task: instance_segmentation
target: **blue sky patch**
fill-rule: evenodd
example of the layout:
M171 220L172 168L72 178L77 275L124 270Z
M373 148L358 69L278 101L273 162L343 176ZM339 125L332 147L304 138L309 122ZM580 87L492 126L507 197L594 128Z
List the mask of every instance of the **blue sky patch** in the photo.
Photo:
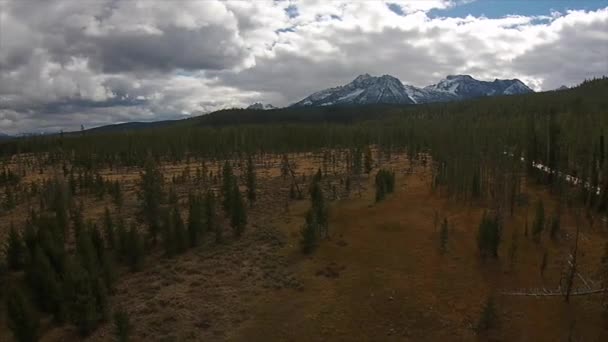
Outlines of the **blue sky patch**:
M483 16L490 18L499 18L510 15L534 16L545 15L550 15L552 11L558 11L565 14L568 10L595 10L608 7L608 0L540 0L478 0L466 3L462 3L446 9L435 9L429 12L429 17L464 17L471 15L476 17Z
M387 6L390 10L398 15L402 16L405 14L401 6L395 3L388 3Z
M290 18L293 18L298 16L299 15L298 8L297 6L292 4L293 5L289 5L286 9L285 7L285 11Z

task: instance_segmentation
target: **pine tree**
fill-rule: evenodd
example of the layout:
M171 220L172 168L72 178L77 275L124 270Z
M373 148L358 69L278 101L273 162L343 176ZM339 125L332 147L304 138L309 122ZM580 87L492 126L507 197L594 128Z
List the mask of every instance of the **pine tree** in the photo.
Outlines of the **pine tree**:
M127 246L126 253L126 260L128 265L131 272L136 272L142 269L145 256L144 246L144 242L135 225L131 225L131 226L127 234L126 245Z
M159 226L161 205L163 198L163 191L162 189L164 178L158 165L153 159L149 159L146 163L144 171L140 176L140 191L138 195L141 202L140 205L139 215L142 220L148 227L149 234L154 244L156 243L158 234L160 228Z
M72 223L75 236L78 236L83 229L85 228L85 224L83 212L83 207L84 207L83 203L80 203L80 205L78 205L73 208L72 207L71 215Z
M291 200L295 200L297 196L296 194L296 190L294 184L295 183L291 183L290 188L289 197Z
M166 210L162 216L162 239L165 255L167 257L171 258L177 254L177 243L175 239L176 236L174 226L174 222L172 218L171 210Z
M256 173L254 164L251 156L249 156L247 162L247 170L246 174L247 184L247 197L251 205L256 201Z
M188 235L178 206L175 206L172 210L172 215L171 219L173 222L173 227L175 236L174 239L176 245L176 249L177 253L182 253L186 251L189 246Z
M497 327L498 323L498 318L496 306L494 301L492 297L489 297L486 302L482 311L480 319L477 325L477 331L482 332L486 332L493 329Z
M320 182L320 178L315 177L312 184L310 189L311 199L311 208L315 217L315 220L319 228L318 232L319 234L323 233L327 239L329 236L328 224L329 216L329 212L324 199L324 194L321 188Z
M247 217L246 208L236 180L234 180L232 187L232 195L230 196L232 200L230 216L230 221L235 237L240 237L244 231L247 223Z
M13 209L16 205L15 195L14 194L13 187L7 185L5 188L5 192L4 201L5 199L4 205L5 209L9 210Z
M25 254L26 250L20 235L11 223L8 240L8 244L6 254L7 261L7 265L12 271L21 270L23 267L25 259Z
M114 269L113 257L109 254L105 247L105 245L101 233L94 225L91 231L91 238L92 242L97 258L97 262L99 266L99 272L102 279L108 291L112 291L114 283L116 276Z
M536 210L536 215L534 219L532 230L533 238L536 243L540 242L541 235L545 225L545 218L543 201L539 199L537 203Z
M352 173L356 175L360 175L362 171L362 154L361 149L357 148L353 150L352 149L353 158Z
M223 243L223 232L221 226L217 222L216 215L216 211L215 204L216 202L214 193L210 190L206 193L205 204L205 224L208 231L214 232L215 236L216 243Z
M559 210L560 209L556 210L555 216L552 218L551 223L550 236L552 240L556 240L559 234L561 225L561 222Z
M441 247L440 249L443 254L446 250L447 248L448 236L448 223L447 218L444 218L443 225L442 223L440 234Z
M128 313L122 308L120 308L115 311L114 316L114 328L116 339L120 342L127 342L130 340L129 336L132 329Z
M119 209L122 207L124 201L123 197L122 190L120 183L117 179L113 184L112 188L112 198L115 206Z
M105 208L104 217L104 221L103 221L105 240L107 245L109 249L114 249L116 244L115 229L111 214L108 208L108 207Z
M120 216L116 226L116 255L121 262L126 262L127 254L129 250L128 241L128 230L126 229L124 220Z
M43 311L53 314L56 320L61 321L63 317L61 283L47 256L40 246L36 246L33 254L30 259L26 268L25 278L34 296L34 299L38 307Z
M233 182L235 182L234 177L233 171L229 161L226 161L223 167L222 172L222 193L223 199L222 206L226 215L230 215L231 211L231 206L233 202L231 196L234 194L233 189Z
M373 167L373 159L371 149L368 147L366 147L364 157L364 165L365 173L369 174L371 171Z
M548 262L548 254L546 250L543 254L543 255L540 267L540 273L541 277L544 277L544 273L546 269Z
M382 169L377 172L375 179L376 193L376 202L382 201L386 195L391 193L394 191L395 177L393 172L386 170Z
M65 281L64 292L67 301L68 309L68 319L77 327L80 334L85 336L92 332L97 325L103 318L103 314L100 310L100 308L93 284L95 278L91 276L79 261L75 260L68 263L68 270Z
M482 257L483 258L490 256L494 258L498 258L498 248L501 241L501 227L498 215L491 216L486 212L484 212L481 223L480 223L477 236L478 248Z
M16 341L21 342L33 342L38 341L40 334L40 320L38 315L22 291L17 288L12 288L8 295L6 302L7 307L8 325L14 336Z
M188 232L190 247L194 247L200 244L201 238L204 231L203 216L203 210L200 196L190 194L189 197L188 229Z
M301 231L301 238L300 243L303 254L308 254L312 253L317 246L318 242L318 233L320 229L314 213L312 209L308 211L306 217L306 221Z

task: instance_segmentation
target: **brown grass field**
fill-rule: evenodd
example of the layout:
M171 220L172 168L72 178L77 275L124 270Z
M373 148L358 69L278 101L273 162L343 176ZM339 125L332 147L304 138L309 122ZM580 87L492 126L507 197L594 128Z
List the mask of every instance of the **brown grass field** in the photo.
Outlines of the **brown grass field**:
M551 194L539 187L530 186L525 189L531 207L517 206L513 216L507 215L498 259L481 261L476 242L477 229L485 208L483 203L464 203L445 198L431 191L429 169L416 162L412 170L404 154L393 154L390 160L379 158L371 176L363 175L347 195L341 182L346 170L334 169L324 180L326 198L330 199L330 238L321 242L319 247L311 256L304 256L299 249L300 232L310 200L288 200L290 180L280 177L279 158L267 158L257 162L259 200L249 210L249 223L244 237L218 245L208 240L201 246L172 259L163 258L161 250L154 250L147 256L143 271L134 274L121 269L111 305L126 308L134 328L132 338L136 341L426 341L608 341L608 318L602 304L603 294L572 297L568 304L559 296L512 296L504 293L529 289L557 289L569 251L573 247L576 222L571 209L563 211L561 237L553 242L545 232L539 245L524 233L525 222L533 219L533 205L539 197L544 199L547 214L553 210ZM596 218L591 226L586 219L580 220L578 267L581 278L576 278L574 288L581 289L599 284L598 268L608 236L606 221ZM137 204L135 193L139 169L104 171L103 177L122 180L125 193L124 216L133 217ZM381 202L374 203L374 174L380 166L396 172L396 191ZM475 328L488 295L495 299L500 324L488 333L478 333ZM0 217L0 238L5 242L10 221L21 227L32 203L20 203L16 208ZM321 156L310 153L290 156L297 165L297 175L312 175L321 164ZM47 323L42 341L73 341L81 339L70 326L54 327ZM110 201L83 196L87 219L99 220ZM112 324L110 320L98 328L87 341L114 341ZM436 217L449 219L449 234L446 253L440 253L440 240ZM182 173L186 165L167 165L163 167L166 178ZM0 317L0 341L12 341L2 313ZM32 171L24 181L48 177L54 172L46 169L42 175ZM183 206L190 186L180 185L177 189ZM544 251L548 254L548 264L543 276L539 272ZM221 162L208 165L215 174ZM517 249L512 252L515 237ZM334 197L332 185L338 189Z

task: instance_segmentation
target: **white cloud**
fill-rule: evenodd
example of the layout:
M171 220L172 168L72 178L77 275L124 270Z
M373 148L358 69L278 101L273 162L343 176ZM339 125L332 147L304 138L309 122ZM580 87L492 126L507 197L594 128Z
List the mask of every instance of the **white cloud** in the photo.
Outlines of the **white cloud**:
M0 132L11 133L40 129L67 129L122 121L173 118L261 101L285 106L317 90L344 83L362 73L391 74L410 84L421 86L433 83L448 74L468 73L479 79L518 78L538 90L554 88L562 84L571 85L585 78L608 73L608 10L555 12L542 16L473 17L457 18L427 16L428 10L456 6L464 1L433 0L423 1L326 1L318 0L250 1L180 1L180 7L171 2L153 1L19 1L0 2Z

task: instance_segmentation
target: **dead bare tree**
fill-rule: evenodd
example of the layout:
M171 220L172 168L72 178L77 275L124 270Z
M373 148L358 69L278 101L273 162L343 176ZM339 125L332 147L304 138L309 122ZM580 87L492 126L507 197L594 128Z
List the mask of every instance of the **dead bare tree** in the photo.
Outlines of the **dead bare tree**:
M566 302L569 302L570 297L574 283L574 280L577 273L577 257L578 247L580 228L580 215L578 211L575 213L576 231L575 240L575 244L572 252L569 256L567 264L567 269L566 274L564 279L565 283L563 287L565 292L564 293L564 298Z

